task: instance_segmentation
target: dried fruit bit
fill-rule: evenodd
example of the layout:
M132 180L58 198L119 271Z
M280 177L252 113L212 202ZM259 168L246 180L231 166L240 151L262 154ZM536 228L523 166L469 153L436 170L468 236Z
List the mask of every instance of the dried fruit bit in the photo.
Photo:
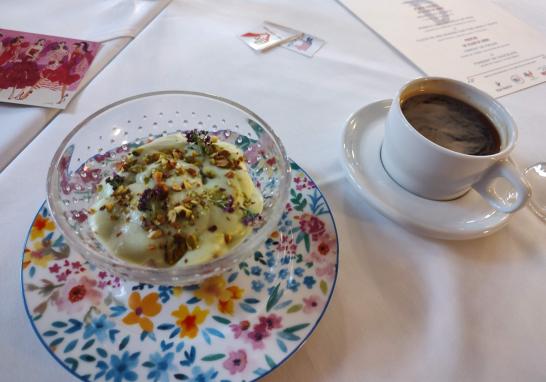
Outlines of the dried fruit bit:
M181 159L182 158L184 154L181 150L177 149L173 149L172 152L172 154L173 158L177 159Z
M130 172L131 173L136 174L141 172L144 171L145 168L143 164L137 163L133 163L135 164L128 165L126 171Z
M234 204L234 199L232 195L230 195L228 196L223 209L225 212L232 213L235 211L233 204Z
M213 151L213 147L211 138L206 131L194 129L185 133L186 138L188 143L192 143L198 146L205 154L209 154Z
M229 166L229 162L228 159L224 158L218 158L220 159L215 159L213 163L218 167L222 168L226 168Z
M168 241L164 251L164 258L165 262L169 265L173 265L177 263L186 253L188 249L187 246L186 240L183 236L179 234L174 234L172 239Z
M235 174L233 171L227 171L229 172L225 173L226 178L230 179L234 178Z
M154 171L152 175L152 177L156 184L161 184L163 181L163 173L160 171Z
M157 186L153 189L147 188L142 194L138 202L138 209L141 211L145 211L150 209L151 202L154 200L161 201L165 200L167 197L167 192L161 187Z
M125 171L125 170L127 166L125 162L126 161L121 161L116 163L115 162L114 166L117 171Z
M188 248L193 250L193 249L197 248L198 244L198 241L195 235L192 234L188 234L186 238L186 243Z
M141 196L140 196L138 204L138 209L141 211L145 211L149 209L149 205L153 197L153 189L145 189Z
M215 225L213 225L209 227L208 230L210 232L215 232L217 230L217 226Z
M163 231L162 231L158 229L152 231L148 234L148 238L153 239L157 239L163 236Z
M154 220L153 219L154 224L159 226L160 225L164 223L165 223L166 219L164 214L158 213L160 214L157 214Z
M122 195L130 193L129 187L128 189L125 185L120 185L115 189L114 194L115 195Z
M244 214L241 220L241 221L244 225L249 226L253 225L263 219L261 215L253 213L248 210L244 210Z
M226 244L229 244L232 240L233 238L231 234L225 233L224 236L224 240Z
M242 159L239 155L235 158L231 158L231 153L227 150L223 149L213 154L211 159L211 163L221 168L227 168L234 169L239 167L239 163L240 163Z
M149 164L153 163L159 160L160 156L160 153L155 152L148 154L144 159L144 163Z
M183 212L185 218L189 218L193 216L193 211L183 205L178 205L171 209L168 213L168 218L169 222L173 223L175 222L178 215Z
M114 191L120 186L123 184L124 180L124 178L117 174L115 174L111 177L106 178L105 182L111 185Z
M114 206L113 203L107 203L100 207L100 210L105 210L105 209L109 212L111 212L112 211Z
M183 175L184 173L184 168L180 165L178 163L175 169L176 174L179 175Z
M197 176L198 172L194 168L190 167L186 169L186 170L190 176L195 177Z

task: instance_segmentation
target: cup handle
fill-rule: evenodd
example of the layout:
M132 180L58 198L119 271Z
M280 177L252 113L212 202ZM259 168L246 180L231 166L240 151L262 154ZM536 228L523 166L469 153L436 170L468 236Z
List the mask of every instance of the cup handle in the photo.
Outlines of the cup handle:
M505 213L511 213L516 211L523 207L530 196L532 190L523 176L509 160L501 160L491 167L479 181L472 186L482 197L496 209ZM497 178L504 178L511 184L515 191L515 201L511 201L509 197L502 197L496 190L493 181ZM510 192L511 196L514 194Z

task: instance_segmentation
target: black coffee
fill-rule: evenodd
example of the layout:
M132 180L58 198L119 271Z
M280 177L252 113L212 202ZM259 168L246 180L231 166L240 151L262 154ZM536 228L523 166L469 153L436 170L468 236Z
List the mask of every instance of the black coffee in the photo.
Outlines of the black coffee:
M464 102L452 97L445 95L428 93L412 96L403 101L401 106L404 116L415 129L429 140L448 149L461 153L472 155L488 155L500 152L500 138L497 130L489 118L480 111Z

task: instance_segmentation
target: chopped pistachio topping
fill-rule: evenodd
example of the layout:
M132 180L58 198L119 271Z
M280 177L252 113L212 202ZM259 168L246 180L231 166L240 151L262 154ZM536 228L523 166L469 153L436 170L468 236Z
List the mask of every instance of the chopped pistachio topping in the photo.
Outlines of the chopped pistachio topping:
M205 262L222 255L239 243L252 229L253 224L261 219L263 201L260 192L254 185L247 170L242 153L234 146L202 131L193 130L184 134L176 134L160 138L133 150L116 165L117 173L105 179L98 188L99 196L90 211L90 223L97 236L115 255L132 262L159 267L178 265L183 266Z

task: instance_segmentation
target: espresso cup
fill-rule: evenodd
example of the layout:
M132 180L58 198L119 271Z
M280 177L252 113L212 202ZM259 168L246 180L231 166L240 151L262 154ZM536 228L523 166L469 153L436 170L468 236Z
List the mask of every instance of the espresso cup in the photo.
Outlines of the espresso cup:
M410 192L424 198L442 201L456 199L473 188L496 209L506 213L513 212L524 206L530 194L530 188L520 172L509 159L509 154L514 148L517 137L517 128L515 122L505 108L494 99L482 91L470 85L451 79L435 77L426 77L411 81L401 88L392 102L386 121L385 134L381 150L381 160L386 171L393 180ZM500 139L500 151L487 155L470 155L448 149L426 138L409 123L402 110L402 103L409 98L421 94L437 94L449 96L463 102L484 114L490 120L497 131ZM504 178L512 187L511 192L506 192L498 178Z

